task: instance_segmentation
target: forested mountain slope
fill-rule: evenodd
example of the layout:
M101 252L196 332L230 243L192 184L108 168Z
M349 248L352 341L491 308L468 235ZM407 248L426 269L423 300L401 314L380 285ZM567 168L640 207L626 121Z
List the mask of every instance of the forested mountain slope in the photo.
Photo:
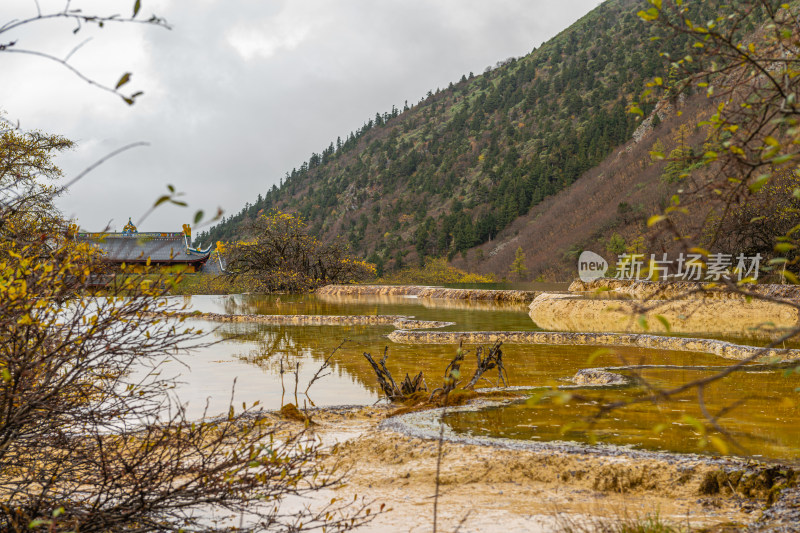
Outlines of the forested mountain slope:
M508 266L500 263L492 245L486 243L470 256L467 251L508 233L515 220L525 220L537 205L570 186L628 140L639 124L625 108L653 75L666 76L659 52L678 53L689 45L682 39L653 40L659 30L642 22L636 15L644 3L636 0L608 0L547 43L522 58L506 60L481 75L466 75L446 89L430 93L416 106L377 115L357 131L337 141L286 176L280 187L274 187L197 238L201 242L241 238L243 221L274 209L300 213L310 224L312 233L325 240L341 236L349 241L353 251L378 265L379 270L393 269L434 256L444 255L462 262L468 259L470 268L506 275ZM581 218L585 206L576 203L559 206L557 216ZM600 179L596 173L588 172L586 179ZM607 208L617 210L618 202Z
M490 273L513 280L518 279L509 271L518 247L523 250L528 271L527 279L539 279L566 281L577 275L577 259L582 251L589 250L602 255L611 263L623 252L672 252L677 242L653 242L646 226L648 217L661 211L681 185L674 177L675 171L667 161L653 161L650 151L668 153L702 145L706 134L695 126L699 121L707 119L715 109L704 95L695 95L662 105L644 121L629 141L616 149L602 162L582 175L576 183L541 202L524 215L520 216L494 239L452 259L453 266L480 273Z

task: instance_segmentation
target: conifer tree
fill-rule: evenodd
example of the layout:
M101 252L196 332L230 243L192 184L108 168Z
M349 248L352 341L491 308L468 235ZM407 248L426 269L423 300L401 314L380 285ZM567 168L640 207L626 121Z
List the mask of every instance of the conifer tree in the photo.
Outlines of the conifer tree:
M512 274L516 274L519 280L522 280L527 274L528 270L525 264L525 254L520 245L517 249L515 253L515 258L511 265L511 269L510 270Z

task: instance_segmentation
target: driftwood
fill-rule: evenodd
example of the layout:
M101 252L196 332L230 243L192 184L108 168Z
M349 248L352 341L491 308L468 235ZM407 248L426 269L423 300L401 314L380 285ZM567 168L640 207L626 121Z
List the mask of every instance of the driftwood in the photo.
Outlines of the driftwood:
M429 390L421 371L413 378L407 373L399 387L385 364L388 356L388 347L386 347L382 359L377 363L369 352L362 353L372 367L384 395L391 401L399 401L410 397L419 392ZM481 346L476 349L477 367L475 373L463 389L472 391L485 372L497 368L499 377L504 386L508 386L507 374L502 359L501 341L497 341L487 352ZM460 344L455 356L445 368L443 385L433 390L430 394L428 401L432 402L435 396L444 397L457 388L460 383L461 367L467 353Z
M504 386L508 387L507 373L503 364L501 346L503 341L498 341L489 349L487 354L483 356L484 351L482 347L478 347L476 351L477 363L477 367L475 373L468 384L464 388L468 390L472 390L484 373L495 368L498 368L498 375Z
M446 368L445 371L444 381L442 387L435 389L430 396L429 401L433 400L434 396L438 393L442 396L448 395L451 391L455 389L459 382L460 372L460 367L465 357L466 353L460 344L455 357L451 361Z
M385 364L385 362L388 356L388 347L386 347L380 363L376 363L375 361L369 353L365 352L363 354L372 367L376 375L379 385L387 398L393 400L402 396L402 393L396 384Z
M428 389L423 376L423 372L420 371L412 380L407 372L405 379L401 384L401 391L404 396L409 396L422 390L427 391Z
M362 353L372 367L375 373L379 384L385 396L392 401L400 400L422 390L427 391L427 386L425 383L422 371L412 379L407 373L399 388L385 364L388 354L388 347L386 347L382 359L377 364L370 354L366 352Z

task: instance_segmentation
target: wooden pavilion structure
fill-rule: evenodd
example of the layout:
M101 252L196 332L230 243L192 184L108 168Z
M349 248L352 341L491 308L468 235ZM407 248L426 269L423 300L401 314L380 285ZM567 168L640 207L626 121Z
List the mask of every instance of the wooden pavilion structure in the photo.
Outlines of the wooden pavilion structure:
M188 224L184 225L182 232L139 232L130 219L121 232L77 232L76 241L90 243L100 249L103 261L111 267L119 267L123 264L137 266L151 265L165 269L172 267L182 267L182 272L197 272L203 269L211 254L211 246L203 250L191 246L191 229Z

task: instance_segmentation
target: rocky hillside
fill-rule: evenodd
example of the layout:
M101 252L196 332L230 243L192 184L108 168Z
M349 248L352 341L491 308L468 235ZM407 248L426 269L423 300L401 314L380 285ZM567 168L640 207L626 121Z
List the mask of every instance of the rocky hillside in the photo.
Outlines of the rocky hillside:
M644 4L635 0L608 0L547 43L523 57L507 60L479 75L467 74L444 90L430 93L416 105L379 114L365 123L363 127L314 154L300 168L289 171L280 185L260 194L236 214L197 237L200 242L235 239L243 235L243 223L260 213L276 209L300 213L308 222L313 233L323 239L345 238L354 252L377 264L381 271L423 261L427 256L444 256L471 269L506 276L516 247L522 246L532 276L550 268L564 269L564 256L594 240L604 244L613 221L635 226L650 206L666 194L659 180L662 170L652 170L647 177L638 176L633 165L646 165L630 148L619 152L639 127L639 141L647 132L625 108L650 77L663 74L664 65L657 52L679 53L688 44L681 39L655 40L658 31L640 21L636 14ZM655 123L670 115L664 110ZM677 125L662 127L668 133ZM619 179L617 170L628 176Z

